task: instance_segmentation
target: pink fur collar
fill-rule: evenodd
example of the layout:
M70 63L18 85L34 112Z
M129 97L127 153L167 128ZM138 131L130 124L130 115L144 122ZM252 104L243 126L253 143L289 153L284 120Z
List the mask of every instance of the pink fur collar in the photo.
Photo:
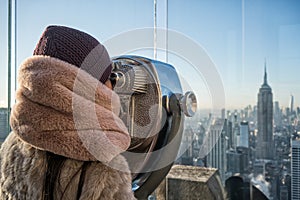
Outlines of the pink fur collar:
M19 76L18 80L19 86L16 95L16 103L12 111L11 120L11 125L14 132L24 141L39 149L52 152L67 157L83 161L94 160L98 160L104 162L108 162L114 157L127 149L130 144L130 137L124 124L118 116L120 103L117 94L109 89L104 85L84 71L70 64L55 58L44 56L33 56L24 61L19 70Z

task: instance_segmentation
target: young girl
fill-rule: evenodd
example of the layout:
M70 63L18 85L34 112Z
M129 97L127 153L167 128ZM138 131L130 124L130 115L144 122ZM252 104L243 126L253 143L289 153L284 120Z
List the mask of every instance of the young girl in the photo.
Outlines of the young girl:
M124 124L118 116L119 106L119 99L117 95L112 89L110 78L112 67L110 58L104 46L98 42L95 38L88 34L72 28L60 26L49 26L44 31L34 51L34 55L26 59L20 67L18 77L18 88L16 94L16 103L12 111L10 122L12 131L2 145L0 152L0 199L60 200L73 199L87 200L100 199L135 199L131 188L131 176L126 159L119 154L128 148L130 144L130 137Z

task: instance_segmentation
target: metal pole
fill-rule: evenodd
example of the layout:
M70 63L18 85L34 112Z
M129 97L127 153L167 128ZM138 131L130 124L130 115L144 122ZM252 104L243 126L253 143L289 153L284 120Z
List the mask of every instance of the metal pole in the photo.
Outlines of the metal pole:
M169 32L168 23L169 18L168 14L169 10L168 5L169 7L168 2L168 0L166 0L166 15L165 17L166 21L166 25L165 30L166 28L166 61L168 64L168 30Z
M10 131L10 123L11 105L11 62L12 54L11 56L12 38L12 33L11 35L12 29L12 0L8 0L8 78L7 76L8 80L8 94L7 119L7 135Z
M15 69L14 78L15 79L14 84L14 92L16 91L17 87L17 0L15 0L14 3L14 13L15 11L14 20L14 42L15 40L14 49L14 65Z
M154 60L158 59L157 58L157 0L154 0Z

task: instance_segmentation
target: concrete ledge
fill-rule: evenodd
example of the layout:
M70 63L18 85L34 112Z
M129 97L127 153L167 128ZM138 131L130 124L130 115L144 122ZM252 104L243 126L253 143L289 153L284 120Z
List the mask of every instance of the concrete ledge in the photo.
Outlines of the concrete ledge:
M155 191L155 195L158 200L177 200L181 199L188 200L200 199L213 200L220 200L225 199L226 194L221 182L219 174L217 169L191 166L178 165L174 165L170 171L165 179Z

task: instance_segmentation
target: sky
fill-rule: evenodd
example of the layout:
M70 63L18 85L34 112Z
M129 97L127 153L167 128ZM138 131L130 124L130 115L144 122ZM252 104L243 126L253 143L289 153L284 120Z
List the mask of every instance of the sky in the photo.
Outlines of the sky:
M249 105L255 105L257 101L257 93L263 81L264 67L266 63L269 84L272 88L274 101L279 101L280 106L288 106L290 99L290 94L294 96L296 106L300 106L300 1L296 0L190 0L186 1L178 0L169 0L167 8L164 0L158 2L157 25L181 34L183 40L169 41L168 48L175 44L179 52L181 47L189 54L196 53L195 48L189 49L186 45L190 41L195 44L197 49L202 49L203 56L199 56L199 64L206 64L200 59L210 59L213 69L219 74L214 78L218 88L225 90L219 96L213 95L219 91L212 91L214 79L209 83L204 71L198 70L199 66L194 66L192 61L178 54L170 54L167 59L162 59L173 65L184 80L196 94L201 108L211 107L215 98L224 98L224 104L227 109L243 108ZM89 33L102 42L111 41L117 36L130 31L154 26L154 5L152 0L113 0L109 1L99 0L86 1L82 0L28 0L17 2L17 67L21 64L24 59L30 56L44 28L50 24L59 24L74 27ZM6 103L7 99L7 0L1 0L0 5L0 77L0 105ZM138 44L136 37L131 41L124 41L117 44L117 48L123 49L135 42ZM128 52L149 56L153 59L153 54L145 51L128 49ZM115 47L110 46L109 51ZM154 38L149 38L150 42Z

